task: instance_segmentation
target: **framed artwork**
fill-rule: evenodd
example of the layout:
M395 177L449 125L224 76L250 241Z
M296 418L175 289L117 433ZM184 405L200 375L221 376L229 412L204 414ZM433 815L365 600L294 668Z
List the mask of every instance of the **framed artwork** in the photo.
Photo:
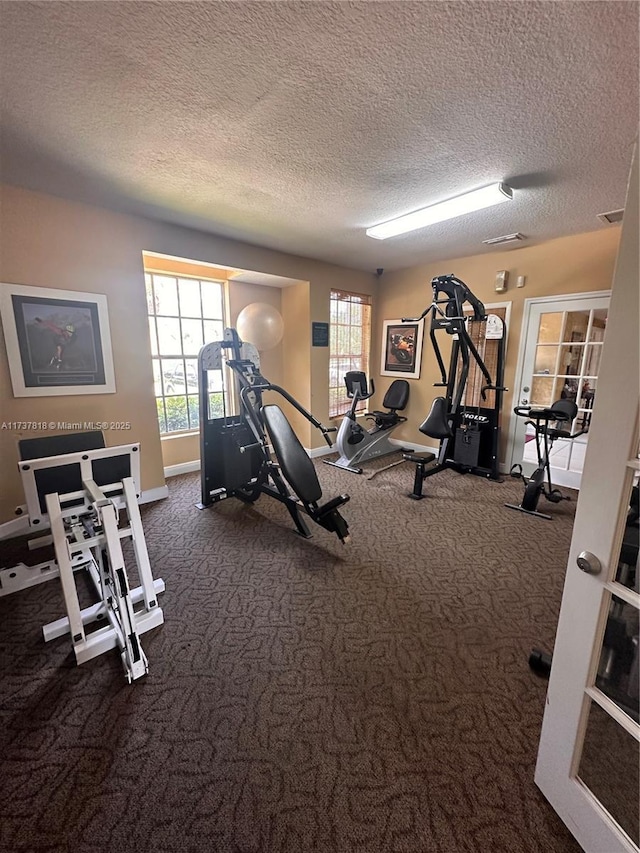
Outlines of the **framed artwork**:
M401 320L384 320L383 325L382 354L381 363L381 375L409 378L419 378L420 372L422 350L424 321L410 322L405 322Z
M0 287L0 308L14 396L18 397L116 393L106 295L2 283Z

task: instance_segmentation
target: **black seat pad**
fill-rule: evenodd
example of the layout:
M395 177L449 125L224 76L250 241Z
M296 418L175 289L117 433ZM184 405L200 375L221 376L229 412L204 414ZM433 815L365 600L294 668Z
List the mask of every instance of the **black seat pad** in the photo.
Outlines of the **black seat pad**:
M447 401L445 397L437 397L434 400L429 414L425 421L420 425L419 430L423 433L435 439L441 440L445 438L452 437L453 433L447 421Z
M391 412L376 411L371 412L379 426L392 426L406 419L398 415L395 411Z
M307 454L280 407L274 404L262 406L262 415L279 464L286 479L297 496L306 504L316 503L322 496L322 490L313 463Z

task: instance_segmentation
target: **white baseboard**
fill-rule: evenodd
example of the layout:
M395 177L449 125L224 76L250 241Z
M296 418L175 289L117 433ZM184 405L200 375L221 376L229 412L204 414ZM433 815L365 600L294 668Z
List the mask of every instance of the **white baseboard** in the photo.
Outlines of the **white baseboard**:
M439 446L429 446L408 441L404 441L397 439L389 439L390 443L399 447L397 448L406 448L416 452L429 452L434 453L437 457L439 453Z
M200 470L200 460L196 459L191 461L174 465L168 466L164 468L164 473L165 479L187 473L191 473Z
M168 487L165 485L163 486L143 491L139 500L139 504L145 504L154 502L166 498L169 494Z
M338 452L335 446L330 447L327 445L319 447L310 449L305 448L306 451L310 458L315 458L320 457L334 453Z

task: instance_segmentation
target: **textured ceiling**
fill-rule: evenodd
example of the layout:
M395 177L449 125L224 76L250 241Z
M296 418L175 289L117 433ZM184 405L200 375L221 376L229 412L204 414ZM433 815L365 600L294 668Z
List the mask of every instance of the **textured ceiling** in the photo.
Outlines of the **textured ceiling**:
M480 245L483 239L520 230L532 242L604 227L595 214L623 207L632 147L638 128L638 2L630 2L294 2L20 2L0 2L2 177L5 182L147 215L292 253L365 269L391 269L491 250ZM513 202L382 242L365 237L365 227L499 179L515 189Z

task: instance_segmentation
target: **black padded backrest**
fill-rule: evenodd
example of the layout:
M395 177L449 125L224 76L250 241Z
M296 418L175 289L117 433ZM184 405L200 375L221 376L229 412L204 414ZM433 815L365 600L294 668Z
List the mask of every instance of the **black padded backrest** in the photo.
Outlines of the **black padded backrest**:
M403 379L395 379L392 383L387 391L383 400L383 407L387 409L402 410L406 407L408 400L410 387L408 381Z
M81 433L71 433L20 440L18 444L20 460L25 461L101 449L106 447L103 432L95 430ZM46 495L52 493L67 494L83 490L80 463L62 464L56 466L37 470L34 474L41 513L46 513ZM131 476L131 465L129 453L126 453L93 460L91 467L93 479L100 486L110 485Z
M578 407L574 401L567 399L560 399L551 405L551 410L559 414L561 420L570 422L574 420L578 412Z
M430 437L440 440L452 436L453 434L447 420L447 401L445 397L438 397L434 399L429 415L426 420L420 425L419 430Z
M262 407L262 416L274 449L276 457L284 475L297 496L305 503L309 504L318 502L322 496L322 490L313 463L302 446L286 417L278 405L270 404Z
M27 439L23 439L18 442L19 456L21 460L25 460L55 456L82 451L100 449L106 447L102 431L94 430L80 433L71 433Z

